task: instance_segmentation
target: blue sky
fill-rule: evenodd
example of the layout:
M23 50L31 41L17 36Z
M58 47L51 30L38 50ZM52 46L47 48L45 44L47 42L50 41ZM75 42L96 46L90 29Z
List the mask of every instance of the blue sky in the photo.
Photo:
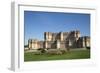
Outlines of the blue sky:
M24 34L25 38L25 44L27 44L29 38L30 40L30 38L35 39L44 40L44 32L62 32L60 31L65 32L67 32L73 30L80 30L81 34L81 36L90 36L90 14L70 13L53 12L47 12L31 11L24 11L24 30L25 34L24 32L25 36Z

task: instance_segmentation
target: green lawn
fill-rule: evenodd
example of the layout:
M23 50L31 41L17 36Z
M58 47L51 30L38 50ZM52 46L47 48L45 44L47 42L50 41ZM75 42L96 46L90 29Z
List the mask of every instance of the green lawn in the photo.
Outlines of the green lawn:
M39 55L35 55L31 52L25 52L24 55L24 61L37 61L50 60L60 60L73 59L85 59L90 58L90 50L73 50L75 51L66 52L65 54L59 55L55 55L45 54Z

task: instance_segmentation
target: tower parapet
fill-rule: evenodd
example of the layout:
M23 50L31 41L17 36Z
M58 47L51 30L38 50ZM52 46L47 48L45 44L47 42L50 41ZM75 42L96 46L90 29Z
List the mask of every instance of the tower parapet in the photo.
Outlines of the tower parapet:
M29 39L28 42L28 48L31 49L46 48L68 48L68 47L72 48L76 48L81 47L79 48L88 47L90 46L90 37L86 36L81 37L80 35L80 31L78 30L74 30L76 31L64 32L60 32L56 33L52 32L44 32L44 41L40 41L36 39Z
M52 41L52 33L50 32L46 32L45 31L44 36L45 41Z

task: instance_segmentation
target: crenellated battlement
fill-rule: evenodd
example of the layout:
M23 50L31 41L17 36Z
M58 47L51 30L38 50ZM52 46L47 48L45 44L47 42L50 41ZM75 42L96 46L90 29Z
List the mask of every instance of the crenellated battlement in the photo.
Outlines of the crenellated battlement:
M79 47L80 48L90 46L90 37L89 36L85 36L81 37L81 34L79 30L74 30L76 31L64 32L55 32L57 33L53 32L44 32L44 41L42 41L35 39L29 39L28 42L29 49L33 49L44 48L58 48L56 49L63 48L78 48Z

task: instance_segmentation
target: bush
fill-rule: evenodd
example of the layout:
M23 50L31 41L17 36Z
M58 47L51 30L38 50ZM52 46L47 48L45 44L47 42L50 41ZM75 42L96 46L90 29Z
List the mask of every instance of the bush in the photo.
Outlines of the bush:
M65 49L64 49L59 50L63 53L62 54L66 53L68 51Z
M42 50L44 48L39 48L36 50Z
M37 50L42 52L40 53L45 53L47 51L43 48L40 48Z
M50 48L47 48L48 51Z
M52 55L58 55L63 53L59 50L55 49L51 49L49 50L45 53Z
M45 53L46 52L44 48L43 50L42 48L41 53Z
M90 47L85 47L88 49L90 49Z
M57 55L61 55L63 53L61 51L57 51L56 53Z
M33 53L36 55L41 55L42 54L41 51L37 51Z
M45 53L47 51L43 48L40 48L36 50L41 51L41 53Z

